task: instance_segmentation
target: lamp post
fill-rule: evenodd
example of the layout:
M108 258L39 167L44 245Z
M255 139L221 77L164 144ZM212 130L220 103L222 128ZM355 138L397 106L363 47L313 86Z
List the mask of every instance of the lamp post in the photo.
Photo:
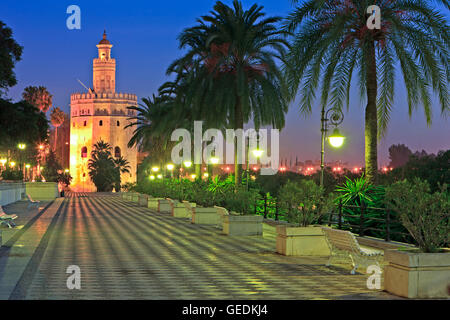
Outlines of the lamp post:
M170 171L171 175L171 179L173 179L173 174L174 166L173 164L169 164L166 166L169 171Z
M328 127L328 122L335 126L333 133L329 138L330 145L333 147L338 148L342 146L345 139L345 137L340 134L337 127L342 123L344 119L344 115L342 111L338 109L332 108L325 112L325 106L323 106L321 113L321 161L320 168L321 166L320 182L320 186L324 186L324 171L325 163L324 165L325 145L325 141L327 137Z
M247 192L249 189L249 177L250 165L249 161L250 155L250 145L249 136L247 136L247 146L248 146L246 162L246 186ZM259 149L257 144L257 149L253 150L252 152L255 158L260 158L264 152L264 151ZM259 140L258 143L259 145Z
M25 166L23 156L23 154L20 154L20 166L22 167L23 175L23 181L25 181L26 172L25 170ZM24 150L26 149L26 144L23 143L19 143L18 145L18 149L23 151Z

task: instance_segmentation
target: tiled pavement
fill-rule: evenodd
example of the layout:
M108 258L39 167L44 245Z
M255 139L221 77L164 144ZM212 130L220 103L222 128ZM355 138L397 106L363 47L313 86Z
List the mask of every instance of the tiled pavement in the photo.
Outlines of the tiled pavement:
M393 297L379 290L375 291L366 288L367 274L349 275L349 266L327 268L323 258L284 257L275 253L275 235L272 227L266 225L264 237L230 237L221 235L220 230L210 226L193 225L186 220L173 218L169 214L157 213L134 203L122 201L118 196L102 194L84 194L81 198L72 194L65 199L43 241L36 251L35 268L28 268L22 276L19 291L17 286L10 298L17 299L234 299L389 299ZM69 290L66 286L66 268L70 265L78 265L81 270L81 290Z

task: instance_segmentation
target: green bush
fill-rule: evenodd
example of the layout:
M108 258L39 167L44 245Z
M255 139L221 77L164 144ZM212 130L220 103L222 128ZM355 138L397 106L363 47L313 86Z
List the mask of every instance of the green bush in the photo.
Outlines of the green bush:
M304 227L317 223L325 213L330 212L333 204L333 194L326 196L325 195L324 189L311 180L303 180L299 182L292 182L290 181L280 189L279 196L281 206L288 211L288 221Z
M8 168L2 172L2 176L3 180L18 181L22 181L23 179L23 173L21 170Z
M362 225L365 230L364 235L382 238L386 238L386 212L384 203L385 189L383 186L376 186L369 184L364 175L353 180L346 177L346 181L341 185L336 188L338 195L335 201L336 206L341 202L343 206L342 210L347 216L343 218L343 227L355 233L360 233L360 222L361 208L364 208L364 221ZM399 233L407 233L407 231L398 220L399 220L397 212L389 211L391 221L390 225L391 237L392 240L410 242L410 238ZM382 230L380 231L374 230L374 228Z
M450 222L450 199L446 184L442 186L440 191L432 193L429 183L416 177L412 182L406 180L398 182L386 188L386 197L385 202L387 206L398 213L403 224L417 243L422 252L438 252L441 247L449 246Z

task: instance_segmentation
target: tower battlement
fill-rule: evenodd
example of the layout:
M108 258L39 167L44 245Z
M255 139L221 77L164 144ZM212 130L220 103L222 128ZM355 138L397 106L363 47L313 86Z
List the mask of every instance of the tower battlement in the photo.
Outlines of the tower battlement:
M103 92L101 93L75 93L71 94L71 101L83 100L102 99L113 99L130 100L136 102L138 97L134 94L124 93L115 93L117 92L111 93Z

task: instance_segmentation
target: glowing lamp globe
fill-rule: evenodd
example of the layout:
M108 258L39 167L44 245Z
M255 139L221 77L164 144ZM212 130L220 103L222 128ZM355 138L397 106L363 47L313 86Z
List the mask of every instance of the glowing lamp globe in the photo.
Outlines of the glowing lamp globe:
M174 169L174 165L172 164L168 164L167 167L168 170L171 171Z
M256 158L260 158L263 154L264 152L263 150L255 149L257 150L253 150L253 154Z
M339 148L343 145L345 138L345 137L341 135L338 129L336 128L333 132L333 133L328 139L331 146L335 148Z
M152 167L152 171L154 172L158 172L159 171L159 167Z
M211 157L213 158L210 158L210 163L213 164L218 164L219 162L219 158L215 157Z
M184 165L186 168L190 168L192 166L192 162L190 161L186 161L185 160Z

